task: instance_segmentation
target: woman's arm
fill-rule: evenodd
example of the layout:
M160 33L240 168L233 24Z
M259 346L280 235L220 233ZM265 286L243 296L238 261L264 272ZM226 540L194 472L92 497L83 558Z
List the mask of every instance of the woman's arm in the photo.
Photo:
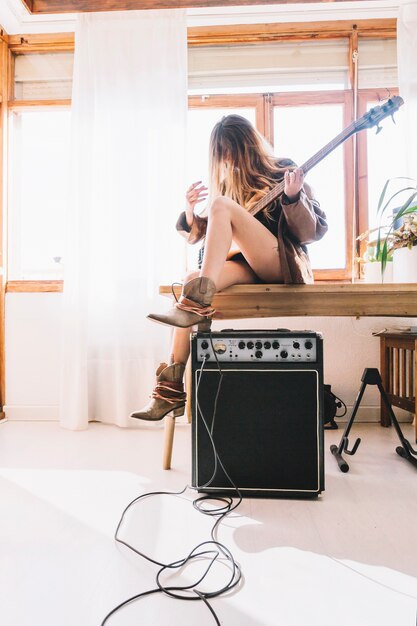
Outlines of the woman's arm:
M298 240L302 244L309 244L322 238L328 229L325 213L320 209L320 205L314 198L311 189L307 184L303 184L303 175L295 176L291 176L286 179L285 191L281 199L282 210L289 230Z
M180 214L176 224L176 229L187 239L188 243L193 244L201 240L205 234L207 226L207 219L201 217L194 214L194 209L197 204L203 201L207 198L207 188L203 185L201 181L197 181L188 188L186 194L186 210Z
M192 226L190 227L187 221L186 213L184 210L180 215L177 221L176 226L177 231L183 236L185 237L188 243L193 244L197 243L199 241L205 236L207 227L207 218L203 218L197 215L194 215L193 218Z
M194 210L196 205L207 199L207 187L203 186L202 181L197 181L190 186L187 190L186 195L186 206L185 213L187 224L191 229L193 224L194 218Z

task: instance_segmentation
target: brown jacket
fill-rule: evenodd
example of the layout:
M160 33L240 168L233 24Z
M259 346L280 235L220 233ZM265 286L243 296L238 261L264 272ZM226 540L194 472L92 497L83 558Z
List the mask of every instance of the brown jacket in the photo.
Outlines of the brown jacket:
M318 202L314 199L309 186L305 184L297 201L293 203L286 203L284 194L275 202L279 202L281 211L277 226L278 251L285 284L302 284L314 282L313 275L306 245L322 238L327 231L328 227L325 214L320 208ZM180 214L176 226L177 230L185 237L190 244L195 244L204 238L207 226L207 217L195 215L191 230L187 225L184 212Z

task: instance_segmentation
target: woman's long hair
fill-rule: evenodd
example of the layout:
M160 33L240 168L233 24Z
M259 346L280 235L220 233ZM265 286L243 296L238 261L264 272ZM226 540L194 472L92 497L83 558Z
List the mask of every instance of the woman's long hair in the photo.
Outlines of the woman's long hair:
M277 172L276 157L273 156L271 147L262 136L247 119L239 115L232 114L222 118L213 128L210 139L210 198L214 199L218 195L229 197L248 210L258 202L277 181Z

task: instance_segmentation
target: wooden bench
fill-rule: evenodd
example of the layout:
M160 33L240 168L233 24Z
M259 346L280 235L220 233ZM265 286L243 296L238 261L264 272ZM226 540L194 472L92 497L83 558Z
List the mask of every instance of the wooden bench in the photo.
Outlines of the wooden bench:
M417 283L403 284L325 283L310 285L292 285L262 284L236 285L216 294L213 303L216 313L213 319L237 319L302 316L405 317L417 317ZM168 470L171 466L172 451L175 419L169 414L165 419L165 438L163 460L163 468ZM161 295L172 297L172 287L163 285L159 290ZM178 298L181 291L181 286L175 286L174 291ZM186 376L187 392L190 391L190 375ZM190 416L189 406L186 414Z

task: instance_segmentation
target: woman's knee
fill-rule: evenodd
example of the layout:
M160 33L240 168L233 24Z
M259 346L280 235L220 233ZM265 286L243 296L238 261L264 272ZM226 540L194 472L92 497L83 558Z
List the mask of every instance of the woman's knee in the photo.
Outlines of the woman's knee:
M226 213L230 213L232 203L229 198L223 196L219 196L214 199L209 208L209 219L214 215L222 214Z
M200 276L200 272L198 271L194 271L187 273L184 278L184 283L186 283Z

